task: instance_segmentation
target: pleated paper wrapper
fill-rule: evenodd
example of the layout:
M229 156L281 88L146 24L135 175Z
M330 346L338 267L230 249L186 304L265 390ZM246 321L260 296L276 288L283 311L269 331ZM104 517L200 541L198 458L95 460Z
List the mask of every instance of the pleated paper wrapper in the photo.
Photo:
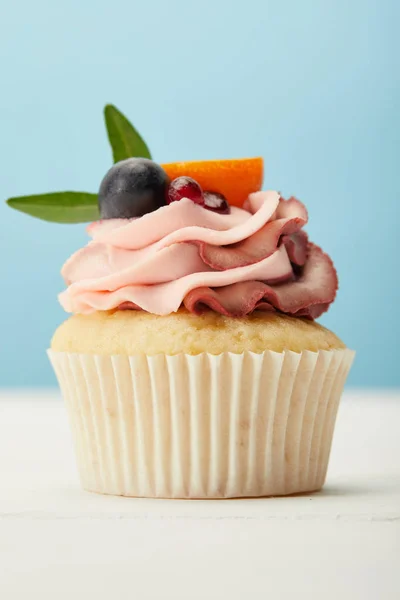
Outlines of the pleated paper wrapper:
M315 352L275 352L210 355L107 356L48 352L57 375L69 414L81 483L86 490L109 494L140 497L188 498L214 498L272 496L319 490L325 481L335 421L342 390L354 356L352 351L346 349Z

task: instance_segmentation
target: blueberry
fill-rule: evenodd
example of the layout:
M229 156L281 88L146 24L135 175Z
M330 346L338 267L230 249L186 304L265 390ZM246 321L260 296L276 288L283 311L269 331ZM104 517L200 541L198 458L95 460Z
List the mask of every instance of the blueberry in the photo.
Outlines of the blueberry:
M168 176L161 166L148 159L140 158L129 158L115 164L107 173L101 183L98 198L101 219L124 218L135 218L156 210L165 204L165 199L169 182Z

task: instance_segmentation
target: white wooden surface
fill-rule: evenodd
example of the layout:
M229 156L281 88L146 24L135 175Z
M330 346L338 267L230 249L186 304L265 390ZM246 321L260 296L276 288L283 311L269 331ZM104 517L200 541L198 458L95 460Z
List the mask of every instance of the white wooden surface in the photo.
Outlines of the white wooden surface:
M6 394L0 395L0 598L4 600L25 599L88 600L168 598L191 600L266 598L270 600L295 598L399 600L400 596L400 394L348 394L340 409L326 488L321 494L299 497L247 500L193 501L139 500L94 495L79 490L64 408L56 393Z

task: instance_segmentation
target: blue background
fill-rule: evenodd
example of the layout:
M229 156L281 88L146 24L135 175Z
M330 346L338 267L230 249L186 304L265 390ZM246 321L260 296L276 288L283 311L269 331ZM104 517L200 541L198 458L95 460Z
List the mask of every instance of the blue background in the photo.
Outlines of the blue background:
M0 198L65 189L95 191L112 161L102 119L103 104L113 102L131 119L143 135L157 161L263 155L266 161L265 186L298 196L307 204L312 218L307 231L335 260L342 286L336 302L322 321L359 352L349 383L358 386L399 386L400 370L393 359L398 351L400 292L396 243L399 229L399 45L398 41L399 2L364 0L307 1L227 0L77 1L23 0L3 5L0 22ZM0 386L55 385L45 352L54 329L65 317L55 298L63 285L58 271L66 258L86 241L84 226L49 225L11 210L0 202Z

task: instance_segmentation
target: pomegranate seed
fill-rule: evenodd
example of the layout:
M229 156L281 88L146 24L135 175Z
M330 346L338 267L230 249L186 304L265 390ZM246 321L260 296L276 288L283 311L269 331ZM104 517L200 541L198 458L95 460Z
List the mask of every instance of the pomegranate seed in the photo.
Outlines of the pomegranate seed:
M175 179L171 182L168 189L167 198L168 205L169 204L176 201L179 201L184 198L188 198L195 203L203 206L204 204L203 192L199 184L193 179L189 177L182 176Z
M221 214L230 214L231 210L229 205L224 196L217 192L204 192L204 206L208 209Z

